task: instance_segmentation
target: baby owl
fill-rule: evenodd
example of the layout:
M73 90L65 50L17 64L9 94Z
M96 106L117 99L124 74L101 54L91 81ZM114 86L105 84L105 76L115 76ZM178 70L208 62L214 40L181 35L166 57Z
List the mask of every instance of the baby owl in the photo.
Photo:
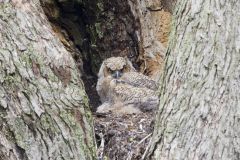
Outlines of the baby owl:
M101 100L102 105L98 107L97 112L102 113L110 111L116 112L127 113L139 113L143 111L147 111L156 108L159 102L158 97L156 93L157 86L155 81L148 77L142 74L137 72L130 61L125 57L112 57L103 61L98 74L98 80L96 88Z

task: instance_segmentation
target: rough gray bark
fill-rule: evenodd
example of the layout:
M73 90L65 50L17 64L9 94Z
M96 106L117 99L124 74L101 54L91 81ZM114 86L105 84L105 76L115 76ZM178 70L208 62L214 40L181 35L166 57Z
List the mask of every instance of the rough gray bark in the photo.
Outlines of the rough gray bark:
M161 0L145 0L141 1L137 0L113 0L109 1L99 0L84 1L74 0L40 0L44 10L49 19L52 23L57 33L62 37L61 41L72 50L76 50L75 59L80 59L83 63L83 69L84 73L82 78L85 84L85 87L90 99L90 104L95 108L100 105L99 98L95 90L97 75L101 64L104 59L114 56L128 56L135 68L145 74L155 79L158 79L159 70L162 70L163 58L168 40L171 15L162 4Z
M0 159L9 160L19 160L64 159L68 160L73 159L95 159L95 147L91 115L88 105L88 99L85 93L83 84L81 80L74 61L52 31L47 19L41 8L38 0L24 1L20 0L0 2L0 84Z
M167 53L165 69L161 83L160 96L160 106L153 136L148 152L149 159L175 159L194 160L192 159L236 160L240 159L240 79L240 16L239 12L240 4L239 0L220 1L202 0L198 1L180 0L176 6L172 31L169 48Z

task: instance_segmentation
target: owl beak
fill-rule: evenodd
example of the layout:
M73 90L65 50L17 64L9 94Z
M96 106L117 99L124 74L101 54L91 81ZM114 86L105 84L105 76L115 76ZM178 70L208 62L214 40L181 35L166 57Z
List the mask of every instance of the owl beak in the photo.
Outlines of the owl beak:
M121 77L122 75L122 73L118 70L116 71L112 74L112 77L117 79Z

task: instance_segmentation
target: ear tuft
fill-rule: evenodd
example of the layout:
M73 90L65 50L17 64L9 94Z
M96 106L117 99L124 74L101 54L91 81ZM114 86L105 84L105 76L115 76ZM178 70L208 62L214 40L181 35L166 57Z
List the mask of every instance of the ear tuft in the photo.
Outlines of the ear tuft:
M127 65L127 69L128 67L129 72L135 72L136 70L133 66L131 62L127 57L128 56L123 57L125 58Z
M104 77L104 70L106 66L105 67L105 63L104 60L99 70L98 74L98 78L100 78Z

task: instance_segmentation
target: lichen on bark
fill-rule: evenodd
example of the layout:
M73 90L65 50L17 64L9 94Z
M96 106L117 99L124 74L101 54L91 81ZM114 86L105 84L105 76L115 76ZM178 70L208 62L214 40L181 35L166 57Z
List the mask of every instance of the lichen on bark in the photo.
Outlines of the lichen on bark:
M1 148L0 153L0 157L7 160L24 159L95 159L95 145L92 124L92 119L89 108L88 99L84 90L84 86L74 61L69 53L55 35L42 9L38 0L28 1L13 1L0 3L0 26L1 30L0 37L0 84L1 82L0 91L0 142Z
M239 24L240 20L240 15L237 13L240 6L240 1L195 1L182 0L176 5L170 42L165 62L165 69L162 77L160 91L160 104L153 137L147 155L149 159L228 159L239 159L240 151L239 145L240 141L239 104L240 95L239 88L240 58L239 54L240 38Z

